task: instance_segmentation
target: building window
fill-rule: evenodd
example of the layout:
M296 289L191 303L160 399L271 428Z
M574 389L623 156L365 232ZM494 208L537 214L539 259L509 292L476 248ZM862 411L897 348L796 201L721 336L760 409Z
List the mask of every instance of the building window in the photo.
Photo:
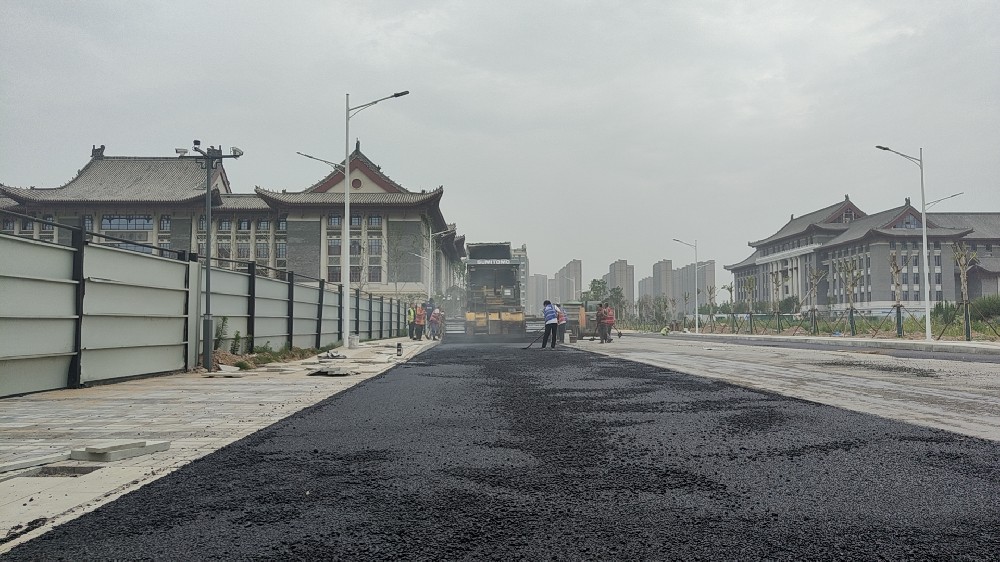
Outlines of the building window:
M270 230L270 220L266 218L262 218L257 221L257 232L265 231L265 232Z
M199 216L198 227L198 231L203 232L205 231L206 227L206 219L205 215L201 215Z
M251 219L243 217L238 219L237 225L238 231L249 231L251 228Z
M206 249L206 246L204 241L199 241L198 244L198 255L200 256L207 257L205 249Z
M147 231L153 230L152 215L102 215L101 230Z
M250 255L251 251L250 242L237 242L237 254L236 258L243 260L248 260L252 257Z
M267 260L269 257L269 252L270 246L269 242L256 242L255 247L255 258L259 260Z
M361 282L361 266L351 266L350 269L351 282Z
M162 232L169 232L171 229L171 215L161 215L160 217L159 230Z
M934 258L934 265L939 267L940 265L941 267L941 256L939 255L935 255Z
M381 260L382 252L382 237L368 237L368 254L369 258L373 258Z
M918 267L919 265L920 260L920 256L918 255L912 255L911 258L911 263L914 268Z
M901 300L904 301L909 301L909 292L907 291L903 291L902 295L903 295Z
M54 230L54 226L50 224L40 223L40 230L43 232L50 232ZM43 221L53 222L54 218L52 215L44 215L42 218Z
M341 238L337 237L333 238L328 238L328 256L332 258L338 258L341 256L342 250Z
M330 215L328 218L328 227L342 227L342 219L341 215Z
M327 281L337 283L341 282L341 272L339 266L328 266L327 277Z
M942 283L942 273L938 272L940 273L935 273L935 283L939 285Z
M83 220L83 224L84 230L89 232L93 231L94 223L92 215L84 215Z
M369 266L368 271L368 281L373 282L380 283L382 279L382 270L381 266Z
M4 217L2 220L2 231L9 232L14 231L15 227L15 223L16 221L12 218Z
M231 243L225 242L220 242L217 246L217 257L227 259L231 259Z
M276 227L278 232L285 232L287 229L287 216L282 216L278 218Z
M894 240L890 240L889 245L890 249L896 249L896 241Z
M936 296L935 300L939 302L943 300L943 292L939 290L940 291L936 291Z
M381 229L382 225L382 219L381 215L369 215L368 220L368 227L371 229Z
M846 209L843 214L842 219L842 223L849 223L855 219L855 215L853 209Z
M352 229L360 229L362 225L362 217L359 213L358 215L352 215L351 218L350 225Z
M361 256L361 243L360 239L356 238L352 238L350 242L350 256L354 257L355 256Z
M278 241L276 244L276 250L275 255L276 259L285 259L287 256L287 242L282 241Z
M901 276L901 282L904 286L908 284L908 273L902 273Z
M941 245L940 241L935 241L933 244L933 248L936 250L940 250L941 249Z
M232 218L228 216L220 217L218 224L218 231L223 232L231 232L232 228Z
M908 244L905 240L901 242L901 250L907 250L908 248Z
M985 246L985 252L990 253L992 252L992 244L990 243L986 243Z

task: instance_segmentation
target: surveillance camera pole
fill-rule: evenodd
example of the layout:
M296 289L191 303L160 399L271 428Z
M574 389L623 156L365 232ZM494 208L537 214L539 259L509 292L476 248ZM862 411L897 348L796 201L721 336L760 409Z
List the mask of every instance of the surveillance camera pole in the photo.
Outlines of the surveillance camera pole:
M206 171L205 222L206 241L205 246L205 311L203 317L202 335L203 339L203 366L208 372L213 370L212 360L214 337L213 320L211 312L211 277L212 243L212 172L223 159L232 158L239 158L244 153L235 147L232 155L224 155L220 147L210 147L204 151L200 146L200 141L194 140L193 149L198 155L181 155L180 158L193 159L199 162Z

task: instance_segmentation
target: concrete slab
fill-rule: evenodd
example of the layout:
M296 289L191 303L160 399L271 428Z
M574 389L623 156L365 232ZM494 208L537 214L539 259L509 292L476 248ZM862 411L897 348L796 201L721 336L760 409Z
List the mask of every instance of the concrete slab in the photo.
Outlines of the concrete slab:
M140 448L146 446L146 441L110 441L86 447L84 450L89 453L101 454L124 449Z
M144 442L143 446L116 450L100 453L91 452L87 449L79 450L72 450L70 459L75 460L97 462L112 462L137 456L168 450L170 446L170 441L155 441L151 442Z
M0 474L25 468L42 465L65 460L70 458L70 450L55 453L27 458L22 460L9 462L0 464Z

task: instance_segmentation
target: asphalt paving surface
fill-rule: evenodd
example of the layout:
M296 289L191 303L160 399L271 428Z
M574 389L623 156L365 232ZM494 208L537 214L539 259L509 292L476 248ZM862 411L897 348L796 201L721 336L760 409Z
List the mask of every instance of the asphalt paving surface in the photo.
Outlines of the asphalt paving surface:
M1000 443L952 434L566 348L447 344L247 437L9 552L8 559L469 559L922 559L995 560L1000 552Z

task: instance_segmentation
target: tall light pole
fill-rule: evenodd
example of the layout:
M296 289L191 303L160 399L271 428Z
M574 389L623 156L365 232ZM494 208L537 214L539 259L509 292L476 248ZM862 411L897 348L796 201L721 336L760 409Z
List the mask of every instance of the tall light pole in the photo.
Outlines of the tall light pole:
M926 211L927 205L925 196L924 171L921 146L918 157L913 157L896 151L884 146L876 146L877 149L894 153L916 164L920 171L921 214L922 230L922 252L921 252L923 275L925 326L925 337L926 341L932 341L931 316L930 286L929 282L930 278L929 263L930 248L928 247Z
M205 246L205 305L202 330L203 334L203 366L208 371L212 371L212 360L214 337L213 320L211 312L211 273L212 249L212 172L223 159L232 158L238 158L243 155L243 151L235 147L231 147L231 154L227 155L222 154L221 144L218 148L210 146L206 149L201 149L201 140L193 140L193 149L198 155L187 155L187 149L174 149L181 159L194 159L199 162L206 171L205 222L206 241Z
M698 259L697 240L695 240L693 244L674 238L674 241L693 248L695 257L694 278L695 308L695 312L696 334L700 333L699 330L699 313L698 309L699 305L698 296Z
M350 224L351 220L350 207L351 182L350 175L350 136L349 129L350 119L359 112L380 102L407 95L410 91L403 91L354 107L350 106L349 94L346 94L345 127L345 158L342 166L329 161L298 152L300 155L329 164L336 170L343 171L344 175L344 215L342 219L341 260L341 282L343 286L345 302L343 318L344 331L348 336L343 343L349 348L356 347L356 342L352 341L350 319L351 314L350 293L351 276L350 257Z

